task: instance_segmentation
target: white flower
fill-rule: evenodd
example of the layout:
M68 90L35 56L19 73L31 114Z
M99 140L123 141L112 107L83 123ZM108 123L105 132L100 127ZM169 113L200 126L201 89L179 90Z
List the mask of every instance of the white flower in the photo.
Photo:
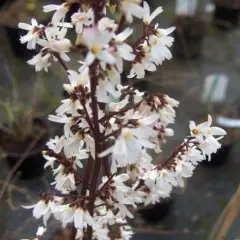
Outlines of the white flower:
M157 183L160 188L167 192L172 190L172 186L170 185L177 186L179 185L175 178L176 174L175 173L170 171L166 169L161 169L158 174L159 174L157 179Z
M160 7L156 8L152 14L150 14L150 8L147 2L145 0L143 4L144 9L143 22L147 25L149 25L156 16L163 12L163 11L162 7Z
M163 61L167 59L168 60L172 59L172 55L168 47L172 46L174 39L171 37L167 35L171 33L171 32L175 30L175 27L170 27L172 28L164 29L157 29L157 34L155 35L151 35L149 38L149 42L151 47L151 51L150 54L152 58L152 61L157 65L162 64Z
M117 204L116 205L117 209L118 207L118 212L116 216L116 218L118 218L123 219L127 217L131 218L135 217L133 215L124 204L119 203Z
M165 192L156 185L155 181L152 180L148 178L148 179L145 180L144 184L148 187L149 191L149 192L145 200L144 204L145 206L151 203L154 204L158 202L159 202L160 197L167 197L168 195L169 194Z
M47 39L40 39L38 40L38 44L44 47L42 50L43 52L45 49L49 49L53 52L58 53L61 58L65 61L70 61L70 59L65 53L70 51L71 43L69 39L63 37L66 35L66 31L64 29L60 31L59 30L58 28L48 28L45 30L45 34Z
M101 31L101 32L96 28L87 28L89 29L84 29L83 34L83 40L87 47L88 47L89 51L85 59L85 62L89 65L91 65L96 58L102 61L111 65L115 63L117 61L116 60L106 47L107 47L112 37L111 33L110 33L106 31L105 32Z
M120 7L123 13L124 13L127 20L130 24L133 20L133 16L141 19L142 18L144 14L144 10L140 5L142 1L140 0L122 0L120 3Z
M195 168L195 166L189 162L180 160L178 160L177 163L176 170L175 168L176 172L176 173L180 175L180 177L188 178L192 176L193 172L193 171Z
M88 211L84 210L80 208L77 208L74 214L74 226L78 229L82 229L83 227L83 222L85 221L89 226L93 226L94 224L94 222Z
M54 139L50 139L46 144L48 147L48 148L52 150L56 153L60 153L63 147L64 147L65 142L65 138L66 137L62 136L60 138L57 136L56 135Z
M50 53L44 54L41 52L40 53L34 56L31 60L27 61L28 64L31 65L35 66L35 70L37 71L41 71L43 68L47 73L48 71L48 67L52 66L51 65L51 61L50 63L49 60L51 56L51 54Z
M59 167L53 171L54 176L56 173L57 175L55 177L55 182L51 183L51 185L55 185L55 189L60 191L64 193L69 193L67 192L72 191L76 189L75 178L73 173L64 174L64 167L61 165L59 165Z
M164 95L164 99L170 106L170 107L174 108L179 106L179 101L175 100L176 99L171 98L167 95Z
M188 147L187 149L181 157L183 161L188 161L192 163L194 165L196 165L203 160L204 160L205 156L198 150L197 149L192 147Z
M121 73L123 69L123 59L128 61L132 61L135 59L135 55L133 54L133 50L131 46L126 43L125 42L128 37L133 33L133 29L127 28L120 33L116 35L114 35L114 38L117 50L115 53L114 51L114 55L117 61L116 64L116 66L119 72Z
M191 135L195 137L201 143L203 143L204 139L204 137L207 138L210 136L216 135L221 136L226 134L226 131L218 127L211 127L212 122L212 118L209 114L208 116L208 121L205 122L198 125L196 125L194 121L190 121L189 127L191 132Z
M148 173L152 172L149 170L153 169L154 165L150 162L152 162L152 157L145 151L147 150L142 150L142 155L139 159L136 164L132 165L129 165L127 171L128 175L130 176L131 180L135 182L138 179L143 178L145 173L148 172Z
M129 189L124 183L125 182L130 179L129 178L128 174L124 173L113 177L109 183L109 190L111 194L111 196L119 202L122 202L124 199L124 193L126 193L130 190ZM108 177L104 176L103 178L102 176L102 184L98 187L100 188L109 180Z
M132 78L135 77L138 79L140 79L144 77L145 75L145 70L153 72L154 71L156 71L156 66L152 61L152 57L150 53L150 49L151 50L146 41L138 47L140 47L141 48L135 51L137 51L136 55L140 56L140 57L139 61L134 62L128 78Z
M116 31L118 26L115 22L115 21L106 17L103 17L98 23L98 28L101 32L102 31L110 30L115 32Z
M211 155L212 153L216 153L217 151L221 146L221 144L217 141L220 139L216 139L212 136L208 136L208 137L204 142L200 142L200 144L198 144L198 148L203 152L203 154L208 156L208 160L210 161L211 159Z
M155 96L154 98L154 102L156 106L157 110L157 112L161 121L161 123L163 126L167 126L168 124L173 123L175 122L175 118L176 114L174 108L178 106L179 102L171 98L170 98L166 95L163 96L164 100L163 102L159 100L159 98Z
M60 21L64 19L66 14L69 10L71 5L67 3L62 3L64 4L58 5L52 4L44 6L43 5L43 10L44 12L48 12L55 11L55 12L52 18L52 23L55 25L57 25Z
M94 14L92 9L90 7L87 12L82 12L79 8L79 11L75 13L71 16L72 24L74 24L76 26L75 29L78 34L82 33L84 26L89 26L93 24L94 22Z
M105 227L104 229L103 225L101 228L94 229L93 234L93 239L99 239L99 236L101 236L101 240L109 240L109 231L108 227Z
M137 128L136 128L132 130L135 136L142 140L140 141L142 141L141 145L147 148L152 148L156 146L149 141L146 142L146 139L151 139L149 138L154 137L158 134L157 133L153 128L154 123L159 119L159 116L156 114L152 114L154 115L147 116L137 120Z
M113 82L113 84L106 79L100 79L99 82L99 84L97 88L97 93L96 93L98 101L100 102L109 103L116 101L120 96L121 94L119 90Z
M20 42L23 44L27 42L27 49L35 49L36 47L37 40L38 40L42 30L43 25L39 25L35 19L33 18L31 21L31 25L29 24L23 23L19 23L18 26L20 28L28 31L29 32L25 35L20 37Z
M47 161L44 166L44 169L48 167L49 166L51 166L52 169L54 164L56 160L56 158L55 157L51 157L47 155L45 151L42 152L43 156Z
M69 204L65 205L59 206L58 211L62 214L62 218L61 220L64 228L68 223L69 223L73 222L75 227L78 229L82 230L86 223L90 226L94 226L94 221L92 217L90 215L88 211L83 209L84 208L78 207L76 208L75 206L71 207L70 208Z
M133 134L130 129L126 128L123 128L120 135L115 142L115 144L102 153L101 154L100 156L105 156L111 153L112 153L112 157L111 172L114 173L117 171L117 166L120 167L124 167L128 165L129 164L135 164L139 158L141 154L141 146L138 140Z
M66 91L70 94L74 91L76 87L80 86L84 87L84 86L89 84L90 78L89 80L88 68L85 68L80 74L75 71L71 70L68 70L68 78L70 82L70 84L64 84L63 86Z
M130 226L126 225L122 226L120 228L121 239L128 240L130 240L134 234L134 233L131 228Z
M52 213L55 211L56 207L55 201L53 200L47 202L47 204L44 200L40 200L38 203L30 206L23 206L24 208L29 209L33 208L33 216L37 219L41 218L43 215L43 222L46 227L47 221Z
M39 227L38 228L36 235L38 237L44 236L43 235L46 231L47 229L41 226Z

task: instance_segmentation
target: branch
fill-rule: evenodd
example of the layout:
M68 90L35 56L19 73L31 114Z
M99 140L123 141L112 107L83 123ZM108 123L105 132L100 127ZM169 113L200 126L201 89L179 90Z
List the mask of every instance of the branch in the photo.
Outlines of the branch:
M113 117L113 116L122 114L128 111L129 110L131 110L139 106L143 101L142 99L141 101L140 101L133 106L129 107L126 107L118 111L111 112L107 115L106 115L100 119L99 118L99 122L102 122L108 120Z
M59 55L58 53L54 53L53 51L52 55L53 53L53 57L54 55L58 60L61 65L64 69L64 70L68 71L68 67L67 66L60 56Z
M8 174L5 180L5 182L0 192L0 202L3 197L6 190L14 174L27 157L30 152L34 147L38 141L39 141L46 131L41 131L39 135L31 142L26 150L22 156L21 156L13 167Z

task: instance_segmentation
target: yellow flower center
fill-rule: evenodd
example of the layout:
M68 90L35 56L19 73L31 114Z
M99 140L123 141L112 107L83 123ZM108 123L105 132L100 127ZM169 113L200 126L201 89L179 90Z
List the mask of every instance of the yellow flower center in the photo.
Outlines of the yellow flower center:
M87 18L84 16L79 16L78 20L81 21L83 21Z
M158 30L156 34L157 37L162 37L164 35Z
M198 129L193 129L192 132L194 135L198 135L200 133Z
M63 9L65 9L65 11L69 11L72 4L70 3L65 3L64 2Z
M126 141L130 139L132 135L130 131L128 130L130 129L124 129L123 128L122 133L124 140L126 140Z
M99 45L93 45L91 50L93 54L97 54L100 50L100 49Z
M156 39L153 41L153 45L157 45L158 43L157 39Z
M162 176L164 177L168 176L167 175L166 171L162 171Z

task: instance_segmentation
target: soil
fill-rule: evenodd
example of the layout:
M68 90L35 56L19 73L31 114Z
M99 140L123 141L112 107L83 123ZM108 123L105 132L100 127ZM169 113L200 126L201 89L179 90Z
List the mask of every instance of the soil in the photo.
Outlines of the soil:
M11 154L11 155L24 153L31 143L33 140L34 142L35 137L41 133L41 131L46 130L46 132L41 139L37 142L32 151L33 154L35 152L44 145L47 140L48 137L47 126L45 122L41 120L34 120L32 133L24 142L20 141L18 141L11 136L11 135L6 133L2 131L0 131L0 147L7 153Z

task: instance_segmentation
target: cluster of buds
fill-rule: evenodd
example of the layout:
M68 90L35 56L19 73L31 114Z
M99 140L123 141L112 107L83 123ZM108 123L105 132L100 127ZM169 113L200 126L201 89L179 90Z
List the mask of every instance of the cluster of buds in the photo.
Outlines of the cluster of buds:
M37 204L25 208L33 208L33 215L36 219L43 217L43 222L46 227L48 219L52 216L61 222L64 227L71 223L74 227L72 239L97 239L101 240L116 239L130 239L133 234L125 219L134 217L128 207L136 207L140 204L153 204L170 195L173 187L178 186L183 186L185 178L191 177L197 164L220 148L219 138L214 137L226 134L224 130L216 127L211 127L212 119L208 116L208 121L199 125L190 121L190 134L163 164L154 165L149 150L159 153L168 136L173 136L173 130L167 126L175 121L175 108L179 105L177 101L164 94L150 94L146 92L140 92L131 86L122 86L121 81L121 75L125 61L131 62L132 67L129 78L144 78L145 71L154 71L163 61L172 57L169 47L173 44L173 38L168 36L175 28L161 29L151 23L154 18L163 11L159 6L151 15L148 3L140 0L126 0L122 1L112 0L94 0L90 1L80 1L78 11L72 14L70 23L63 22L74 1L56 5L50 5L44 6L44 12L55 11L52 20L47 26L39 25L36 20L32 19L32 25L20 23L19 27L29 32L19 39L23 44L27 43L27 48L34 50L38 44L42 50L27 63L35 66L36 71L47 70L52 65L52 60L60 63L66 71L70 83L62 85L70 97L64 99L56 111L56 115L50 115L48 120L63 124L63 135L49 140L47 144L48 149L42 153L46 160L45 168L49 167L53 170L55 192L49 193L41 193L41 199ZM126 42L129 36L133 34L133 30L129 24L133 22L133 17L137 17L143 20L143 35L132 45ZM69 69L66 62L70 61L69 52L79 53L80 66L77 71ZM108 18L108 11L114 9L122 15L120 21ZM71 31L76 33L76 42L72 43L66 36ZM37 234L38 240L43 238L42 234Z

